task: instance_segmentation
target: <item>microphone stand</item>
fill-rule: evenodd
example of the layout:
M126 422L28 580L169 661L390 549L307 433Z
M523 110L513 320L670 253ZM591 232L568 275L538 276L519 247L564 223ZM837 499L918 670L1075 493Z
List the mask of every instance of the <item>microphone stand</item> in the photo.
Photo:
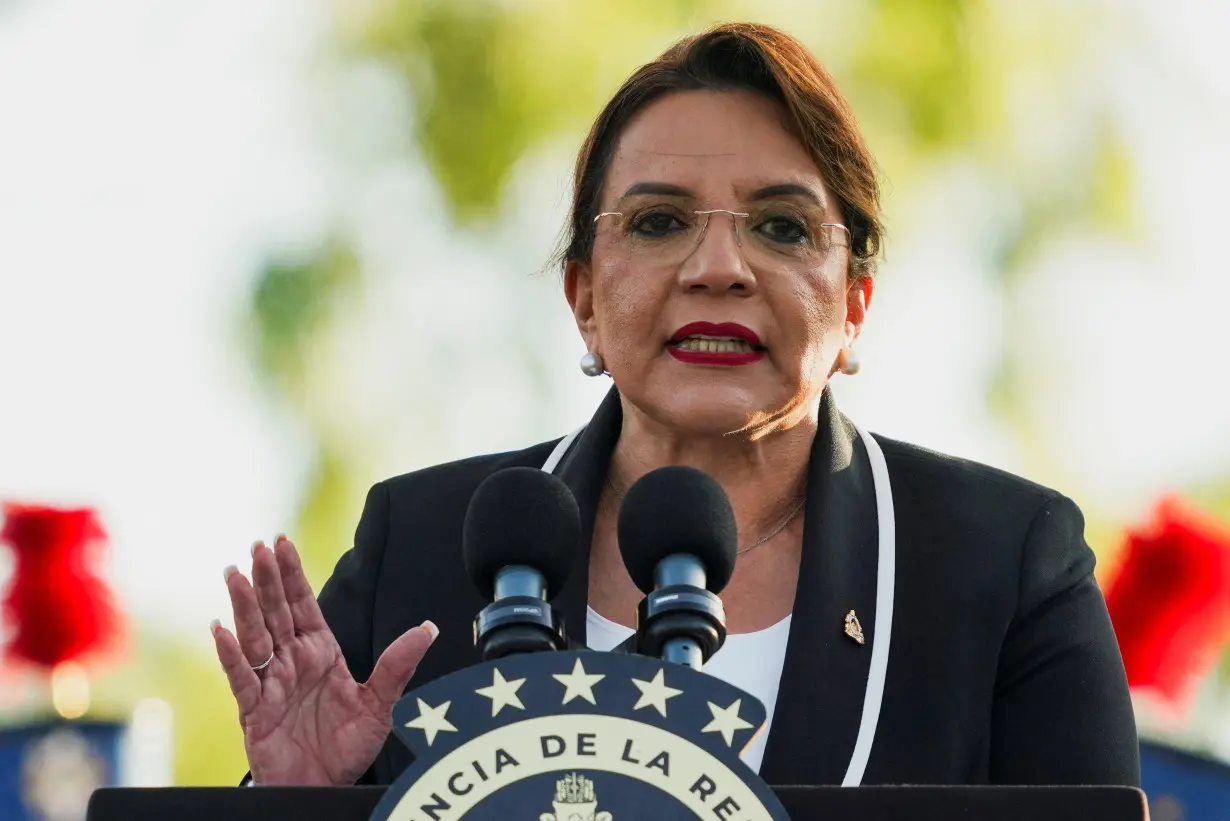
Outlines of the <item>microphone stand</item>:
M551 651L567 649L566 633L563 620L558 612L548 604L546 580L538 571L524 565L511 565L499 570L494 581L494 601L480 612L474 620L474 640L484 662L514 654Z
M655 589L640 602L637 612L636 652L699 670L724 643L726 636L724 609L719 597L705 588L706 577L703 565L690 555L678 554L665 557L656 567L654 573Z

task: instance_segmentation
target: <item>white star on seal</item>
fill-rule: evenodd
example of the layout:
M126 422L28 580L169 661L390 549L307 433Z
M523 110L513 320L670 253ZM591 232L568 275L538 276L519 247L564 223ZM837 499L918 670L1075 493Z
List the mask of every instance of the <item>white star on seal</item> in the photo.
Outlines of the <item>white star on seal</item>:
M647 682L632 678L632 683L640 690L641 696L632 709L636 710L651 706L658 710L662 717L666 717L667 700L682 693L682 690L666 686L664 680L664 670L659 669L653 679Z
M504 706L508 706L523 710L526 709L516 692L523 685L526 679L505 680L499 670L495 669L493 673L493 682L490 686L476 689L477 694L491 699L492 717L495 717Z
M588 674L583 666L582 660L578 658L575 662L572 672L567 674L554 674L553 677L566 687L562 704L566 704L575 698L579 697L596 706L596 701L593 692L593 687L606 676L602 674Z
M736 699L728 708L721 708L711 702L707 703L713 717L711 722L703 728L701 732L720 732L728 746L733 745L734 735L736 731L743 729L750 729L753 725L740 718L738 714L741 704L741 699Z
M445 702L437 707L431 707L418 697L417 702L420 713L418 717L406 723L406 727L420 729L424 731L427 743L430 747L439 732L457 732L456 728L444 717L451 705L451 701Z

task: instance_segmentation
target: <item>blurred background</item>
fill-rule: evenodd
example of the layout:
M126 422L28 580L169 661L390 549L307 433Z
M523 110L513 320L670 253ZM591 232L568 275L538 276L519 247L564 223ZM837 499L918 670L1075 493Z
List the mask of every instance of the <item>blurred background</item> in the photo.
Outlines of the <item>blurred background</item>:
M79 667L61 668L57 695L50 670L7 660L0 675L0 722L13 733L56 715L120 727L118 766L129 783L234 784L246 769L233 703L211 647L209 619L231 620L221 570L247 564L249 544L285 531L299 544L317 589L351 541L365 492L378 480L437 462L552 439L585 422L610 383L580 374L581 344L549 260L565 219L574 154L592 119L627 74L681 36L722 20L746 19L780 26L810 46L848 94L882 169L889 242L862 346L863 372L836 385L842 409L873 431L1018 472L1073 496L1087 516L1087 535L1106 573L1121 559L1127 532L1148 527L1159 499L1177 496L1213 530L1230 528L1230 273L1224 260L1230 167L1230 5L1213 0L756 0L620 0L334 0L0 0L0 500L95 509L109 539L96 573L110 586L123 619L123 643ZM1215 760L1230 760L1230 656L1223 645L1200 665L1181 705L1140 693L1140 725L1147 736ZM29 784L29 767L0 754L0 784ZM0 547L0 586L14 572L13 553Z

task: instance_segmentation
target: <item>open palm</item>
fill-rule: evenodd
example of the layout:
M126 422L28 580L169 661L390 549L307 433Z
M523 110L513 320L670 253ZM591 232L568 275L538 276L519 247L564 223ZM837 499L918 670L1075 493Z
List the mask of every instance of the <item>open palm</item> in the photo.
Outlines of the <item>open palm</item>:
M297 552L290 541L280 536L272 550L258 542L253 551L252 584L234 567L227 568L226 579L235 618L235 635L215 622L212 626L217 652L238 706L249 765L256 784L317 785L352 785L372 763L390 732L392 708L438 632L430 622L405 632L383 652L366 684L356 682L308 584Z

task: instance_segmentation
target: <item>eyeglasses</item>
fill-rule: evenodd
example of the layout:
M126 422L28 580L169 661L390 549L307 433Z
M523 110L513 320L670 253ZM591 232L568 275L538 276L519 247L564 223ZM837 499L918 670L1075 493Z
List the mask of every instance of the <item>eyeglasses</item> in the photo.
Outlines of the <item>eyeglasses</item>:
M612 244L614 248L643 263L663 266L681 264L699 247L714 213L730 215L736 241L748 264L791 264L798 267L811 267L823 264L837 246L849 248L850 233L845 225L823 221L823 211L781 203L766 203L744 213L721 209L691 211L661 204L646 207L633 212L603 212L593 218L597 237Z

